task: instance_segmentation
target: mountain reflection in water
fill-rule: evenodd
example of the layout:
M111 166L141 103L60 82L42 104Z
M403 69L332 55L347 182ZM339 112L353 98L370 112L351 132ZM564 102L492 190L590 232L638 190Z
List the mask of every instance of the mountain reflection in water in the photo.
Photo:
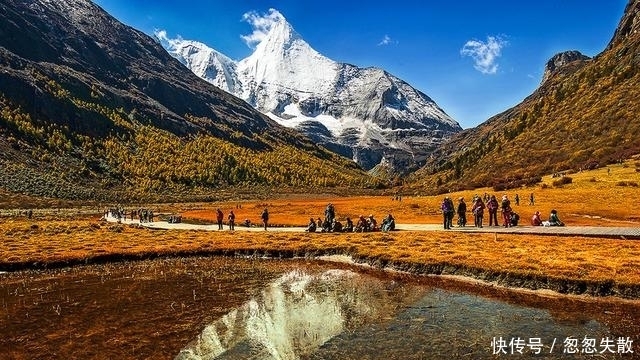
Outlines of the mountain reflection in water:
M349 270L329 270L319 274L312 275L299 271L289 272L272 283L257 296L206 327L196 340L180 351L176 359L252 358L295 359L313 352L328 340L345 331L352 331L364 324L393 316L403 305L417 300L426 289L422 287L400 284L392 280L385 280L360 275Z
M637 339L638 329L624 325L637 319L637 306L590 303L568 298L546 299L533 295L519 295L505 291L503 295L493 298L453 289L448 290L423 283L399 280L346 270L325 270L321 272L294 270L273 281L255 297L207 326L197 338L179 352L177 360L225 359L448 359L461 357L479 359L497 356L491 342L501 338L508 343L513 339L533 342L537 338L541 345L539 354L525 346L517 356L553 359L564 356L566 339L597 339L627 337ZM570 354L575 359L589 358L590 354ZM515 350L507 348L509 356Z

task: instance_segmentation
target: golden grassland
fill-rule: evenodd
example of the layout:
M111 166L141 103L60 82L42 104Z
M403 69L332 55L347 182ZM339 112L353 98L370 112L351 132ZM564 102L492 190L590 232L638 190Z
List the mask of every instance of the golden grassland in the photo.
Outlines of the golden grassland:
M342 253L361 258L425 265L443 264L523 276L547 276L560 279L595 281L613 281L618 284L640 284L640 242L636 241L573 237L540 236L501 234L463 234L442 231L426 232L360 233L340 234L224 231L220 232L170 230L157 230L89 220L43 221L36 223L22 218L0 223L0 264L38 263L42 264L87 261L103 256L115 255L148 257L153 256L238 252L245 254L315 254Z
M561 219L570 226L607 226L640 227L640 187L627 184L640 184L640 172L636 171L634 160L612 166L568 175L573 182L559 187L551 185L555 179L551 175L543 177L543 182L535 186L495 193L491 187L450 193L446 195L456 199L463 196L470 211L473 195L494 194L499 197L506 193L511 200L514 210L519 213L523 224L528 225L531 217L535 211L540 211L544 220L552 209L557 209ZM270 223L274 225L295 225L300 226L308 224L310 218L324 218L324 210L329 202L335 205L338 219L355 218L360 215L366 216L373 214L379 221L390 212L401 224L439 223L441 219L440 205L444 196L403 196L401 201L392 200L393 195L383 196L298 196L291 198L285 198L262 201L225 202L206 204L194 204L181 210L185 218L214 221L216 208L221 208L226 216L232 209L236 215L237 223L247 218L254 223L259 222L262 210L267 207L270 213ZM534 193L535 206L529 206L529 196ZM516 206L514 200L516 193L520 198L520 205ZM467 220L472 222L470 212ZM489 221L485 211L485 222ZM622 181L626 186L619 186ZM177 207L174 211L181 211Z
M88 262L163 256L214 255L305 256L325 254L345 254L364 262L426 269L422 273L438 273L437 267L472 270L464 273L481 277L484 272L524 279L549 279L606 283L640 287L640 241L595 238L435 231L429 232L400 231L391 233L316 234L275 232L152 230L136 226L101 222L97 216L91 219L85 215L60 219L50 216L37 217L31 220L21 217L0 217L0 264L7 269L41 267ZM554 178L544 177L543 184L518 190L522 203L515 208L526 222L535 209L547 214L552 208L558 209L561 217L568 225L623 226L639 226L637 205L640 201L640 190L635 186L616 186L620 181L638 181L638 174L632 166L620 164L606 168L572 174L573 182L561 187L551 185ZM163 211L180 212L187 218L212 220L216 207L222 207L226 215L233 208L240 223L245 217L257 222L264 206L270 209L272 223L283 225L303 225L312 217L322 217L327 202L335 203L338 218L372 213L381 218L391 211L400 223L439 223L441 196L403 197L402 201L392 200L392 196L362 197L338 197L331 194L306 199L299 196L265 201L166 205ZM453 197L463 196L468 200L475 194L491 193L490 189L478 189L474 191L451 193ZM528 206L528 196L533 191L536 205ZM512 198L517 191L507 191Z

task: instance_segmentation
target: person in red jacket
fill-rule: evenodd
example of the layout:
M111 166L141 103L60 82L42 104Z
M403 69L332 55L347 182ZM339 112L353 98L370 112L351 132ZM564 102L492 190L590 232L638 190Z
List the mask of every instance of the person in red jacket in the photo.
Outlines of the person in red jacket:
M532 216L531 221L531 225L534 226L541 226L542 224L541 216L539 211L536 211L534 215Z

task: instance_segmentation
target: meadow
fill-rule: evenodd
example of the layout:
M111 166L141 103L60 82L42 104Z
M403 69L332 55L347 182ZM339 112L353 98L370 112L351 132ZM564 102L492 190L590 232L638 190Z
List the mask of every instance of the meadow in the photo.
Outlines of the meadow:
M539 210L545 220L552 209L556 209L564 222L571 226L609 226L640 227L640 187L639 161L628 161L624 163L567 175L563 178L554 178L550 175L543 177L541 183L533 186L497 192L490 188L481 188L473 190L454 192L438 196L422 196L418 194L404 195L401 189L383 196L314 195L295 195L268 200L250 201L237 201L191 205L172 208L171 211L180 211L185 219L215 222L215 209L220 208L227 215L230 211L234 211L237 222L247 219L259 224L261 211L266 207L270 210L270 224L285 226L306 226L311 218L324 218L324 210L329 202L334 203L339 221L349 217L354 220L360 215L373 215L380 221L389 213L393 214L399 224L441 223L440 205L445 195L452 197L455 204L460 197L464 198L470 211L472 198L476 195L493 194L499 198L504 194L508 195L515 211L519 213L523 224L528 225L530 217ZM552 184L564 178L571 178L571 183L559 185ZM534 194L535 206L529 206L529 195ZM516 206L514 200L516 193L520 198L520 205ZM402 196L401 201L395 200L396 195ZM485 211L485 222L489 221ZM471 214L466 217L472 219Z
M37 212L32 220L21 216L0 217L0 266L5 270L53 267L144 258L202 255L305 257L336 254L349 255L358 262L423 274L446 274L463 275L513 286L551 289L561 292L582 293L640 298L640 242L632 240L485 233L469 234L441 231L423 232L401 231L389 233L311 234L307 233L153 230L134 225L124 225L99 221L99 215L60 216ZM573 179L571 183L559 186L552 184L557 178L545 177L542 183L533 187L505 191L512 199L517 192L521 199L516 209L525 224L534 211L541 211L544 217L553 208L558 210L561 218L569 226L583 225L602 226L640 226L636 204L640 204L640 191L633 183L638 183L639 174L631 162L569 175ZM269 208L273 225L305 225L310 217L322 217L326 203L334 203L338 219L373 214L379 219L391 212L400 224L423 223L439 223L441 218L439 208L443 196L403 196L401 202L392 195L348 197L325 194L305 197L297 195L269 200L214 203L157 205L158 212L182 214L186 221L213 221L216 208L236 212L238 223L246 217L256 223L263 208ZM497 193L488 188L447 194L455 198L463 197L468 201L474 194ZM536 205L529 205L528 195L534 193Z

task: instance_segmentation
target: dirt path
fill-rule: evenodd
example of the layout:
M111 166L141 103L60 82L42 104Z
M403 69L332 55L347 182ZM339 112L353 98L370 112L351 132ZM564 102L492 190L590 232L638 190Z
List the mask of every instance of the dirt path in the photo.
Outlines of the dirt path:
M613 238L632 239L640 239L640 227L607 227L585 226L555 227L529 226L519 226L507 228L501 227L488 227L478 228L470 226L466 227L455 227L447 231L474 233L502 233L525 234L553 235L562 236L579 236ZM170 223L163 221L140 223L139 220L125 220L120 221L125 224L136 224L153 229L201 230L208 231L230 231L228 226L225 225L223 230L218 230L218 225L200 225L184 223ZM397 231L445 231L440 224L398 224L396 227ZM304 232L306 228L302 227L269 227L267 231L284 232ZM235 225L235 231L241 231L262 232L266 230L258 226L248 227L241 225ZM111 222L117 222L118 220L112 216L105 219Z

